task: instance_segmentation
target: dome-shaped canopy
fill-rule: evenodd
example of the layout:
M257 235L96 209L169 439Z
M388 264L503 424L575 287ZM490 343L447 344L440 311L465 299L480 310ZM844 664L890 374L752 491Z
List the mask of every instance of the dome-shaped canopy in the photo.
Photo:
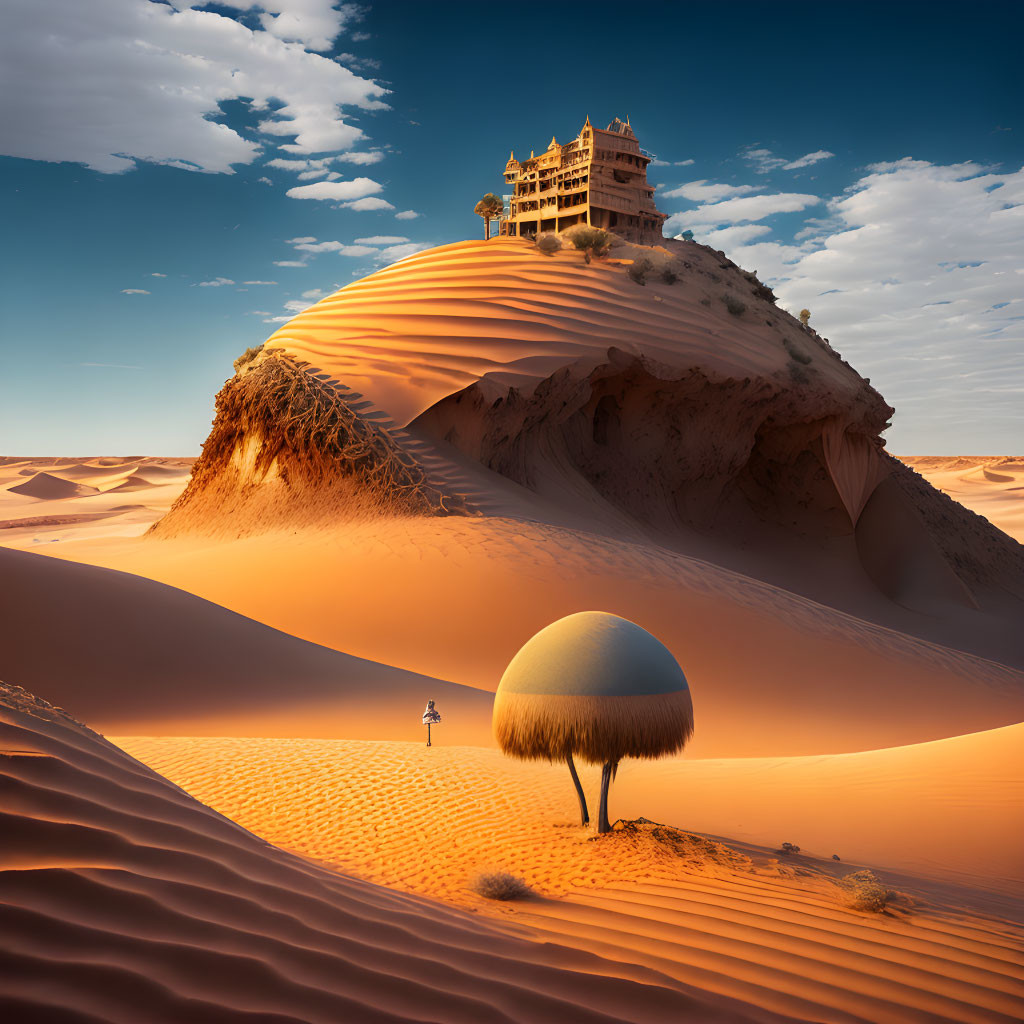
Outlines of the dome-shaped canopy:
M529 640L510 662L496 692L493 723L496 737L504 752L524 758L562 759L571 754L598 764L626 757L656 757L681 750L693 732L692 704L686 677L671 653L651 634L631 621L606 613L591 611L573 614L546 627Z
M606 696L629 696L671 693L688 690L687 680L677 661L664 645L650 633L629 620L604 612L589 611L572 614L549 625L531 638L512 659L499 685L507 693Z

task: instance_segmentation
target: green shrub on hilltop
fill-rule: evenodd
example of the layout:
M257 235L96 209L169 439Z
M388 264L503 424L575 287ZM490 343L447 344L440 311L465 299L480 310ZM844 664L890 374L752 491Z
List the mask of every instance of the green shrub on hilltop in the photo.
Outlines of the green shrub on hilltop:
M604 257L618 239L616 235L603 229L585 225L575 225L562 233L563 237L567 239L576 249L582 251L586 262L590 264L592 257Z

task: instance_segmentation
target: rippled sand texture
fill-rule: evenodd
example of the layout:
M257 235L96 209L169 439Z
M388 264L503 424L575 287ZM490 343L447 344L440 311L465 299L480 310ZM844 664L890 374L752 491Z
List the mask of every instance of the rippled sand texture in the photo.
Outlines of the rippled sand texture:
M275 848L208 808L84 727L18 689L0 685L0 786L2 790L0 869L0 1009L5 1021L139 1024L253 1024L428 1021L483 1022L747 1021L779 1019L754 1012L740 997L703 994L643 964L620 964L566 941L537 945L520 929L500 928L476 915L338 874Z
M765 849L687 836L676 844L645 833L598 836L579 829L574 793L565 767L518 763L480 748L319 741L220 739L120 739L125 748L205 801L276 844L390 887L445 899L529 928L537 939L573 944L623 963L647 966L698 989L748 1000L774 1012L814 1021L1009 1021L1024 1011L1024 929L1012 923L1024 870L1013 835L1024 805L1020 727L940 743L839 757L716 762L625 763L612 793L612 816L646 816L720 834L755 816L745 833L756 842L797 838L805 853L786 858ZM932 878L875 870L907 896L882 915L853 910L834 878L856 870L860 854L920 869ZM526 880L543 899L497 907L470 891L479 872L508 871ZM991 914L968 909L956 881L992 886ZM889 820L902 815L915 851L900 850ZM583 771L583 784L594 800L598 773ZM934 782L938 766L947 774L947 785ZM833 847L843 849L843 862L831 860Z

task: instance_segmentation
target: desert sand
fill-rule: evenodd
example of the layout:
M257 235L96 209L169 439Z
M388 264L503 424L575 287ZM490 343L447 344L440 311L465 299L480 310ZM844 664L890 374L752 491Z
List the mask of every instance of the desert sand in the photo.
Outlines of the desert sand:
M827 342L776 307L769 290L710 248L675 241L650 251L624 245L588 266L577 251L545 257L523 240L493 239L424 252L332 294L285 325L218 395L214 426L200 459L3 459L0 471L0 676L65 710L5 688L2 762L13 830L0 882L15 913L0 923L0 940L16 969L3 1007L21 1018L127 1022L143 1000L157 1020L360 1020L1009 1022L1024 1015L1022 738L1024 715L1024 551L1011 535L1020 513L1016 460L892 459L881 437L894 410ZM601 837L581 832L566 768L509 761L493 746L491 696L509 659L536 630L569 613L595 608L635 620L662 640L686 671L697 729L682 758L623 764L612 792L612 818L651 820ZM500 906L471 891L475 874L511 870L535 890L530 900ZM866 868L896 893L883 913L854 908L841 878ZM419 717L431 697L444 718L428 751ZM656 263L645 284L625 273L641 253ZM60 986L44 984L52 960L63 962ZM127 755L71 718L116 738ZM581 773L594 802L596 768Z
M704 834L743 836L750 846L691 838L682 851L648 834L595 836L579 829L575 797L565 766L522 764L481 748L331 741L121 738L120 745L203 801L275 844L381 884L494 914L494 906L468 888L479 872L506 870L525 879L543 899L497 911L502 919L529 926L538 938L575 944L625 963L650 966L682 982L721 995L741 995L777 1012L811 1020L995 1020L1022 1012L1024 991L1018 974L1024 930L997 916L966 909L961 886L981 885L1009 918L1023 908L1024 863L1017 834L1024 805L1021 728L919 746L826 758L719 761L627 762L612 792L613 815L685 824ZM850 910L834 881L866 862L911 899L885 917ZM801 844L801 855L783 858L772 851L787 836ZM596 770L583 772L584 786L595 794Z
M900 456L901 461L920 474L931 484L963 505L984 516L994 525L1018 541L1024 542L1024 458L1009 456Z

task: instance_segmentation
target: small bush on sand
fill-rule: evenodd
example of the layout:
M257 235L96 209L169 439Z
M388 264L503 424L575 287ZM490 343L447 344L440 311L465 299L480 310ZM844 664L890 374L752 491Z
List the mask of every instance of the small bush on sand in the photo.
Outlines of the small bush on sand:
M679 275L676 269L670 264L666 264L661 271L661 277L664 283L672 285L679 279Z
M533 892L523 879L506 872L482 874L476 878L472 886L474 892L488 899L502 901L521 900L532 896Z
M783 341L784 347L791 358L797 362L808 366L812 361L812 357L801 350L797 346L790 338L784 336Z
M573 226L565 230L562 234L576 249L582 251L588 264L593 257L603 257L617 240L617 236L603 229L581 224Z
M235 372L238 373L247 365L253 361L263 350L263 343L258 346L252 347L248 347L243 354L234 360L233 365Z
M882 913L897 894L886 886L869 870L862 870L843 877L838 884L846 891L848 905L853 909L869 912Z
M628 276L635 282L641 285L645 285L647 276L653 268L652 262L646 256L641 256L632 263L627 269Z
M799 319L801 323L804 327L808 327L811 314L809 310L805 308L800 311L799 315Z
M746 305L742 302L731 295L727 295L722 297L729 314L739 317L746 311Z
M558 235L550 232L539 235L536 240L536 247L545 255L552 255L562 248L562 242Z

